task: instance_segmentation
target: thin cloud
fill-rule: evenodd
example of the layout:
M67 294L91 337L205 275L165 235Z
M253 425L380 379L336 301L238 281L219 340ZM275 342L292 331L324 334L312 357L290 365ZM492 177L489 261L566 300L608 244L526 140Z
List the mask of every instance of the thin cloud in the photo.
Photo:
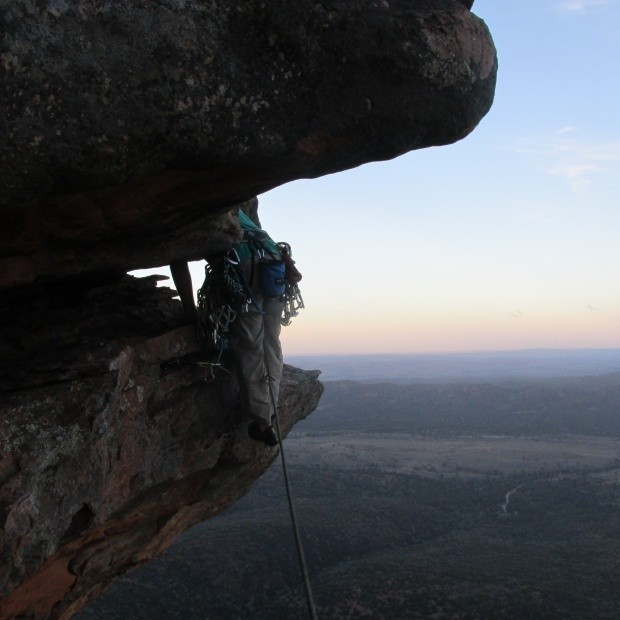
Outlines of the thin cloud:
M583 12L597 8L611 5L614 0L563 0L555 5L557 10L564 12Z
M601 143L587 142L580 138L577 131L571 127L565 127L550 136L525 139L515 146L512 150L528 157L544 173L565 179L574 191L582 191L590 186L596 178L606 175L620 173L620 142Z

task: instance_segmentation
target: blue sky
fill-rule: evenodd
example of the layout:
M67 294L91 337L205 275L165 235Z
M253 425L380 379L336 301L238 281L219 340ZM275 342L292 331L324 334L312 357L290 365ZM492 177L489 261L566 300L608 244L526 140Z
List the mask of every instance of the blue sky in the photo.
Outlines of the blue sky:
M488 23L498 51L499 70L495 104L472 135L454 145L413 152L389 162L376 163L326 177L289 183L260 197L262 223L275 239L290 241L303 276L302 289L307 308L283 333L283 345L288 354L329 353L415 352L540 348L620 347L620 258L618 197L620 188L620 132L617 118L620 95L620 0L475 0L473 11Z

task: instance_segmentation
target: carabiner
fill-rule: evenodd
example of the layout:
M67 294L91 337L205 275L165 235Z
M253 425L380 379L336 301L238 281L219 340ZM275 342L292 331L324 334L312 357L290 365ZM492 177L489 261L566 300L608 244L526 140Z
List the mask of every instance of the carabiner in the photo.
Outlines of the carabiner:
M239 265L241 261L240 260L238 253L235 248L231 248L228 252L228 254L224 257L227 262L232 265Z

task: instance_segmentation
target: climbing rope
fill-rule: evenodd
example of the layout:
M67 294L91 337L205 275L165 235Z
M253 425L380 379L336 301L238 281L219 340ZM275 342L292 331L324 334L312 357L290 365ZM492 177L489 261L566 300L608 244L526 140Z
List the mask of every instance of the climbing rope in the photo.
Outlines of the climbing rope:
M305 557L293 502L292 494L289 481L285 457L276 404L275 400L267 357L265 355L265 369L269 378L268 382L270 398L273 409L277 436L280 453L287 498L298 557L301 569L309 615L312 620L318 620L317 614L307 568Z

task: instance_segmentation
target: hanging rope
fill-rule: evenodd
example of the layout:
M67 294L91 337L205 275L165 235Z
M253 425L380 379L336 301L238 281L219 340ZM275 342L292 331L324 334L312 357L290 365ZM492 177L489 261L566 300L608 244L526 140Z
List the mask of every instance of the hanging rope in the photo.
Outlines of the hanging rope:
M300 534L297 522L288 475L285 457L276 404L271 380L268 380L269 390L270 397L274 413L275 423L278 440L288 504L293 530L304 586L309 615L312 620L318 620L317 614L310 582L307 568ZM265 355L265 367L268 377L271 377L267 358Z

